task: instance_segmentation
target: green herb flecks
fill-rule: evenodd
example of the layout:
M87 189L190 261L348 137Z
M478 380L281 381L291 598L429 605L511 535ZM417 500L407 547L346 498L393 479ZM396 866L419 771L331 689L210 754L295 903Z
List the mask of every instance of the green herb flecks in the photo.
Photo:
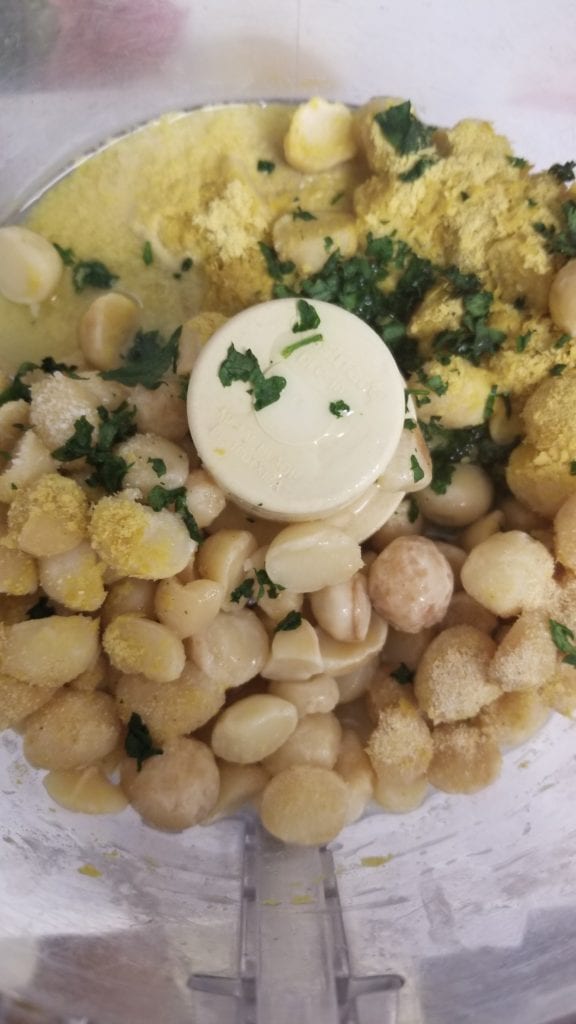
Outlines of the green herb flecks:
M523 294L515 298L513 302L513 306L516 310L521 311L525 310L526 306L526 298Z
M111 289L118 279L118 275L114 274L104 263L98 260L83 260L75 263L72 272L72 279L74 288L77 293L81 292L87 287L105 290Z
M529 161L524 158L516 156L507 156L507 160L510 165L515 168L520 169L524 169L529 167Z
M346 194L342 191L335 194L330 201L330 205L332 206L336 205L344 196Z
M407 326L412 314L436 279L437 274L431 263L416 256L407 244L390 236L374 238L369 234L364 252L351 258L344 258L338 250L331 253L321 270L315 274L295 282L291 292L283 285L275 285L273 295L278 298L294 293L311 300L322 300L338 305L361 318L377 332L390 349L403 372L407 375L421 364L416 340L407 336ZM382 283L390 273L396 273L401 271L392 290L384 291Z
M290 611L278 624L273 632L292 631L298 629L302 622L302 616L300 612L294 611Z
M546 225L542 222L533 223L534 230L544 238L546 247L549 253L562 255L571 258L576 256L576 200L569 200L562 204L562 212L564 220L564 228L558 231L554 226Z
M555 620L550 617L549 624L550 634L556 647L564 656L562 662L576 668L576 637L571 629Z
M160 477L166 474L167 468L165 463L163 459L155 457L151 457L153 458L148 458L147 462L151 465L153 470L157 477Z
M142 259L145 265L149 266L153 263L154 257L152 246L149 240L146 240L142 248Z
M219 380L224 387L228 387L237 381L251 384L248 393L252 396L254 410L259 411L278 400L287 383L285 377L277 376L265 377L259 365L256 357L249 348L245 353L239 352L232 343L228 349L226 358L220 365L218 372Z
M163 749L154 745L152 739L150 732L140 716L136 713L132 713L128 723L127 732L125 739L124 748L127 755L137 761L137 769L140 773L144 761L154 756L158 756L163 754Z
M272 247L260 241L259 248L265 262L269 276L275 281L280 282L284 276L294 273L295 265L292 261L282 261Z
M183 273L187 273L192 269L193 265L193 261L191 257L186 257L181 261L180 271Z
M486 422L493 416L496 399L498 395L498 389L497 385L492 385L484 407L483 418Z
M341 418L347 414L351 411L350 406L344 401L340 399L329 403L329 410L331 414L337 418Z
M556 350L563 348L571 339L571 335L567 334L562 334L557 340L552 347Z
M409 418L405 418L403 426L406 430L412 431L416 429L417 425L416 421L414 419L407 417Z
M25 362L20 365L11 382L0 393L0 406L12 401L23 400L27 402L31 402L31 393L30 386L23 379L27 374L35 370L41 370L48 375L59 371L72 379L80 380L84 379L76 372L77 366L55 361L51 355L43 358L39 364L31 362Z
M462 190L460 193L460 198L462 202L465 202L469 200L470 196L470 194L466 191Z
M11 382L0 393L0 406L12 401L23 400L27 402L31 402L31 395L30 386L24 382L23 378L30 372L37 369L37 365L31 362L25 362L20 365Z
M297 300L297 308L299 316L299 320L292 326L292 332L297 333L315 329L320 325L320 318L316 308L304 299Z
M491 439L487 422L478 426L459 429L451 429L443 427L438 416L433 416L428 423L421 423L421 428L431 453L433 465L431 488L436 494L445 494L450 483L457 464L463 461L475 463L483 467L495 479L501 479L511 451L516 446L516 442L506 445L498 445Z
M265 595L271 599L276 599L285 588L282 586L273 582L268 575L265 569L254 570L254 578L248 577L237 587L231 592L230 599L232 603L239 603L243 598L249 607L258 604ZM256 585L258 588L255 594Z
M160 511L166 508L173 507L174 511L181 517L192 540L199 544L203 543L204 537L193 515L188 508L186 487L181 487L169 489L159 484L150 489L148 496L148 505L155 511Z
M102 371L99 375L106 380L114 380L131 388L139 384L150 390L154 390L160 386L165 375L170 371L175 372L179 347L179 340L182 328L178 326L166 344L158 331L138 332L133 343L126 356L122 366L112 370Z
M411 109L411 101L406 101L376 114L374 118L385 138L400 155L404 155L421 150L430 144L434 129L425 125L416 118Z
M406 171L398 175L399 180L408 183L416 181L432 166L438 162L435 158L427 157L421 157Z
M533 331L529 331L524 334L517 336L515 344L515 351L520 354L524 352L531 336L533 333Z
M414 483L417 483L424 479L425 474L416 456L412 454L410 460L410 465L413 477Z
M327 235L324 239L324 248L326 252L328 252L333 248L334 242L332 237L328 236Z
M282 358L287 358L300 348L323 341L324 339L322 334L318 333L301 339L285 347L281 351Z
M71 462L82 457L94 471L86 481L89 486L102 487L109 495L120 490L129 467L125 459L112 451L112 447L136 433L135 410L125 402L112 412L103 406L98 407L99 424L97 441L93 442L94 426L83 416L75 421L74 432L66 442L52 453L54 458L62 462Z
M257 171L261 173L272 174L275 169L275 163L271 161L264 159L259 159L257 162Z
M548 169L548 173L552 175L559 183L568 183L574 181L575 177L574 167L576 167L576 161L568 161L564 163L555 163Z
M569 466L570 471L570 475L576 476L576 460L574 460L570 462L570 468Z
M29 620L34 620L51 617L57 613L46 596L41 596L35 604L30 608L26 614L26 618Z
M433 340L433 347L438 356L459 356L466 359L474 365L478 365L484 356L493 354L499 350L506 337L505 333L488 325L487 320L493 300L493 293L486 291L462 292L462 283L472 279L475 275L459 275L457 289L463 296L463 314L460 327L452 330L445 330L438 333Z
M65 248L56 243L52 243L54 247L60 256L65 266L70 267L74 265L76 261L76 257L73 248Z
M550 376L554 377L561 376L567 368L568 364L562 363L557 363L552 366L549 370Z
M309 221L317 220L317 217L309 211L304 210L300 207L297 207L292 213L293 220L301 220L306 222Z
M401 662L397 669L391 672L390 674L399 684L404 685L411 683L413 681L415 673L403 662Z

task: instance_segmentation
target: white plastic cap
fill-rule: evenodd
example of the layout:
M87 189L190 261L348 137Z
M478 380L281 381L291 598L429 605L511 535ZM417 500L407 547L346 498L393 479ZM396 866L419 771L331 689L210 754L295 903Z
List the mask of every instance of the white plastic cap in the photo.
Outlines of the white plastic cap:
M204 465L231 499L261 517L295 521L326 517L349 505L382 475L397 447L403 426L405 405L404 382L386 345L364 321L332 304L310 299L320 321L316 328L296 332L292 329L300 320L297 299L288 298L259 304L228 320L212 337L200 354L193 370L188 393L188 416L192 437ZM238 353L252 352L266 378L281 376L286 382L276 401L257 412L249 382L235 380L225 387L218 375L232 345Z

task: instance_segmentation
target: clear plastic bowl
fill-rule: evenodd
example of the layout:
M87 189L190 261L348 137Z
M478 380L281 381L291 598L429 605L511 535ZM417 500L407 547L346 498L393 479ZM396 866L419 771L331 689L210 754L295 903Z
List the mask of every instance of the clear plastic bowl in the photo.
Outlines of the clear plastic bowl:
M75 816L50 805L36 776L23 765L16 735L3 734L0 746L0 1021L12 1024L189 1024L568 1024L576 1019L576 820L572 808L576 774L574 725L556 716L530 744L507 755L500 782L474 797L433 796L411 816L376 815L358 822L325 850L282 848L244 816L174 836L146 830L132 812L104 820ZM573 2L560 0L545 7L534 0L355 0L243 0L1 0L0 13L0 221L11 218L81 153L166 110L231 100L303 97L316 94L357 103L376 93L412 98L426 120L442 125L470 115L493 119L520 152L542 167L576 155Z

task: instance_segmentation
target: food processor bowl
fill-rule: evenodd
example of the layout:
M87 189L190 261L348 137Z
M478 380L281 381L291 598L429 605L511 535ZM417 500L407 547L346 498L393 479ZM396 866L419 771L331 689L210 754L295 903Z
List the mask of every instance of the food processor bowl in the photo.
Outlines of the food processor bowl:
M175 836L150 830L131 809L118 817L76 816L49 803L38 775L24 764L17 734L0 736L0 1021L11 1024L502 1024L565 1024L576 1019L576 814L572 806L576 775L574 724L556 715L528 744L507 754L499 782L473 797L433 794L409 816L369 814L324 849L283 848L247 813ZM276 0L50 0L4 0L0 6L0 221L11 220L76 160L116 136L165 111L223 102L323 96L357 103L377 93L411 98L426 121L443 125L467 116L492 119L520 153L542 168L576 155L574 8L569 0L544 7L535 0L355 0Z

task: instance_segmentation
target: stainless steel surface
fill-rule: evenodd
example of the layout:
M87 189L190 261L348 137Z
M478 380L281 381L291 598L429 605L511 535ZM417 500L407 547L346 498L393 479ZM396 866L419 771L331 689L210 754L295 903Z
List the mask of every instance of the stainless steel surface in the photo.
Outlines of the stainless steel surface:
M49 806L37 775L23 765L15 735L0 741L0 1020L4 1024L249 1024L305 1024L565 1024L576 1021L576 817L574 806L576 734L572 723L556 717L528 747L507 755L501 781L476 797L450 798L437 793L410 817L372 816L349 828L329 852L282 850L242 818L173 837L145 829L131 812L116 818L81 818ZM543 165L576 155L573 0L559 0L545 9L535 0L473 0L457 5L451 0L359 0L353 7L344 0L243 0L0 0L0 219L9 217L75 158L112 135L167 109L229 99L322 94L358 101L375 92L412 96L436 123L468 115L493 117L526 156Z

